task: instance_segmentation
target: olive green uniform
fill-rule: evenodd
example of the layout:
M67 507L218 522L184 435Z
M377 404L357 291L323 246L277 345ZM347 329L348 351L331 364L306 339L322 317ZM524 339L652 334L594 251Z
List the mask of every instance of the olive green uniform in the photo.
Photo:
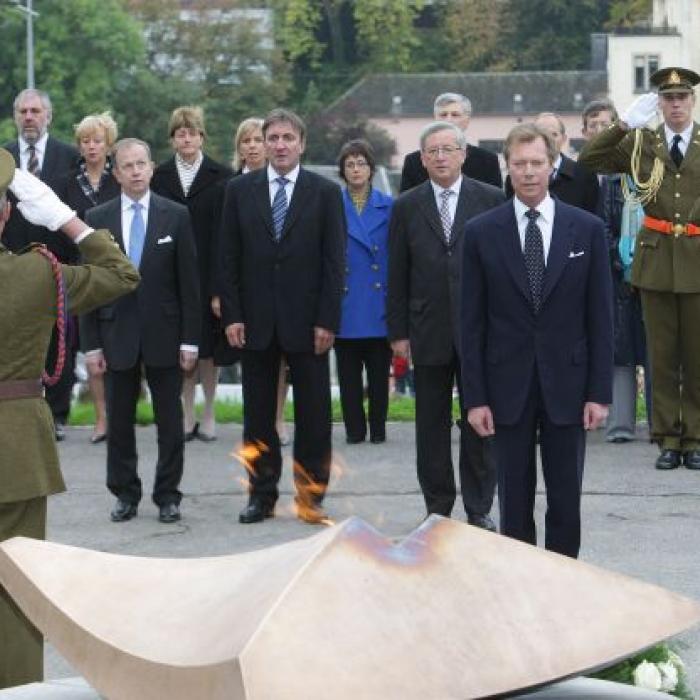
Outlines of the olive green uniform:
M632 284L640 289L647 335L652 385L652 437L662 448L686 452L700 448L700 236L688 236L683 233L665 234L643 227L637 237L631 277ZM690 142L680 167L676 167L669 154L663 123L657 130L642 129L642 146L637 177L642 182L647 182L656 157L664 164L664 176L656 196L644 205L645 215L682 225L692 222L691 211L700 193L700 137L698 124L694 123ZM578 161L595 171L607 173L631 173L631 160L634 143L634 130L626 131L614 124L587 143Z
M44 398L0 399L0 541L16 535L40 538L45 537L46 496L65 490L59 467L51 413ZM56 317L56 287L52 269L46 258L34 251L14 256L0 244L0 301L2 308L0 319L0 381L39 378L44 367L46 352ZM79 314L106 303L137 287L139 275L107 231L89 234L79 245L85 265L62 267L68 305L71 313ZM41 637L11 602L5 591L0 586L0 688L41 680L43 667Z

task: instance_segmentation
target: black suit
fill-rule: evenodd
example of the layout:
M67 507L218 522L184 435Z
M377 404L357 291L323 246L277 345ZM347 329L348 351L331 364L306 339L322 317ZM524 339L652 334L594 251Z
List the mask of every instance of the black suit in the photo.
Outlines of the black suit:
M222 267L220 272L222 316L225 327L233 323L245 323L245 349L243 353L244 439L247 443L262 443L267 447L252 463L251 496L270 506L276 501L282 461L279 440L275 427L276 402L280 354L286 355L294 387L295 419L294 454L296 483L301 499L309 495L320 504L328 481L331 455L331 411L328 354L314 355L314 326L338 332L344 272L345 221L340 187L301 167L292 195L279 242L275 242L268 179L268 168L233 178L227 185L220 235Z
M536 482L536 438L539 431L543 473L547 489L546 548L575 558L580 547L580 505L585 437L582 425L584 402L607 404L611 402L613 361L611 285L606 239L601 219L555 199L552 237L545 271L540 312L534 313L524 257L512 201L469 222L465 235L462 302L463 379L467 409L489 405L495 422L494 442L499 478L499 499L502 533L533 544L537 543L533 513Z
M468 144L466 151L466 158L462 166L462 173L468 177L494 186L501 189L503 184L498 156L491 151ZM410 189L428 180L428 173L422 163L420 150L408 154L405 158L401 176L400 193Z
M387 317L388 336L391 341L409 339L414 368L416 399L416 439L418 476L428 512L449 516L454 505L456 493L451 454L452 392L456 378L461 395L461 380L459 368L459 338L461 259L464 227L468 219L501 203L505 197L499 189L463 177L449 245L445 239L431 181L427 182L403 194L395 201L390 224ZM459 466L462 496L467 514L486 515L490 512L495 485L495 473L484 451L484 444L462 419Z
M216 238L218 234L225 183L232 175L231 169L204 155L202 162L186 196L183 191L174 156L161 164L156 168L151 184L152 191L186 206L189 210L199 266L200 292L202 324L201 344L199 350L199 358L211 358L215 336L220 329L220 324L211 312L211 299L214 294L213 277L216 271Z
M565 203L585 210L597 215L600 215L599 192L600 185L597 176L586 168L570 158L562 154L560 165L555 176L550 183L549 190L553 196ZM511 198L514 192L508 175L505 184L506 195Z
M137 473L137 459L134 430L134 411L140 391L141 367L143 363L152 398L158 434L158 460L152 500L159 506L179 502L182 496L178 489L183 467L183 436L179 356L181 344L198 346L200 335L200 304L196 253L187 208L151 193L145 240L140 266L141 281L137 290L82 317L81 343L84 352L102 348L107 364L106 395L109 426L107 452L107 486L118 498L130 504L138 504L142 494L141 483ZM120 197L87 212L87 221L92 227L110 229L123 251L122 220L122 201Z
M16 205L16 200L10 192L12 211L3 234L3 244L14 253L33 242L43 243L63 263L76 264L79 260L78 248L69 237L60 231L52 232L43 227L32 225L23 218ZM70 410L72 390L75 380L76 326L74 317L69 317L67 326L65 362L59 381L52 386L47 386L45 396L55 421L59 423L66 423ZM46 144L40 175L40 179L50 186L55 192L59 193L59 185L78 158L78 152L75 147L57 140L49 135ZM47 372L53 373L56 363L58 337L54 329L47 354L46 367ZM20 166L19 142L15 140L4 146L13 155L16 165Z

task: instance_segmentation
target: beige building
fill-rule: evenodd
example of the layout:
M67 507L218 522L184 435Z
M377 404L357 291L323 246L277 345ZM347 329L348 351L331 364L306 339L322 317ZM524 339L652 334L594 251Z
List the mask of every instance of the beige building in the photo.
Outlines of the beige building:
M618 30L607 36L607 64L609 95L619 109L623 109L639 95L649 90L649 76L658 68L675 65L690 68L700 73L700 43L697 38L700 34L700 0L654 0L652 16L647 27ZM696 119L700 113L696 104Z

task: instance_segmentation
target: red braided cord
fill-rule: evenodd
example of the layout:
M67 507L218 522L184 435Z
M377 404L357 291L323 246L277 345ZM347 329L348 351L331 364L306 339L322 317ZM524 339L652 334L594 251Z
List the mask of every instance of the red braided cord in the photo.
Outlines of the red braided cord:
M53 372L50 376L44 369L42 372L42 380L45 385L50 386L56 384L59 380L65 363L66 347L65 349L66 327L66 315L64 282L63 278L61 265L55 255L46 248L46 246L36 246L35 250L47 258L51 265L56 286L57 298L57 318L56 322L57 332L57 355L55 367Z

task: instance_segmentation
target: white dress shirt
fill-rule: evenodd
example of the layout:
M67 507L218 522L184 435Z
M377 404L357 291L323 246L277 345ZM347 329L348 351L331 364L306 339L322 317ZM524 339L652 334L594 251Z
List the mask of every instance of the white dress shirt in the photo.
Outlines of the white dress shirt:
M448 199L448 207L451 223L454 223L457 207L463 179L461 174L453 184L446 188L445 188L431 180L431 184L433 189L438 212L440 211L442 204L442 192L448 190L454 193Z
M20 168L25 171L27 170L30 157L29 149L30 147L29 143L24 140L22 136L18 136L18 140L20 161ZM38 161L40 172L43 167L44 158L48 139L48 134L46 131L41 138L34 145L35 151Z
M300 171L300 165L298 164L290 172L283 176L288 180L285 186L287 201L288 206L289 206L297 179ZM280 184L275 181L281 175L276 172L272 166L268 164L267 168L267 172L269 187L270 201L271 207Z
M692 123L683 131L678 133L681 137L681 139L678 144L681 153L685 156L692 135L693 123ZM670 150L673 144L673 140L677 132L671 130L665 122L664 125L664 129L668 150Z
M129 252L130 234L134 211L132 207L134 200L123 193L121 195L121 212L122 234L125 252L128 256ZM150 200L150 189L141 199L137 200L142 206L141 212L144 224L144 232L147 231L148 221L148 215Z
M536 208L534 207L540 214L536 222L542 234L544 253L544 260L546 265L551 244L555 207L554 201L548 193ZM531 209L514 195L513 200L521 247L524 251L526 229L529 220L525 213Z

